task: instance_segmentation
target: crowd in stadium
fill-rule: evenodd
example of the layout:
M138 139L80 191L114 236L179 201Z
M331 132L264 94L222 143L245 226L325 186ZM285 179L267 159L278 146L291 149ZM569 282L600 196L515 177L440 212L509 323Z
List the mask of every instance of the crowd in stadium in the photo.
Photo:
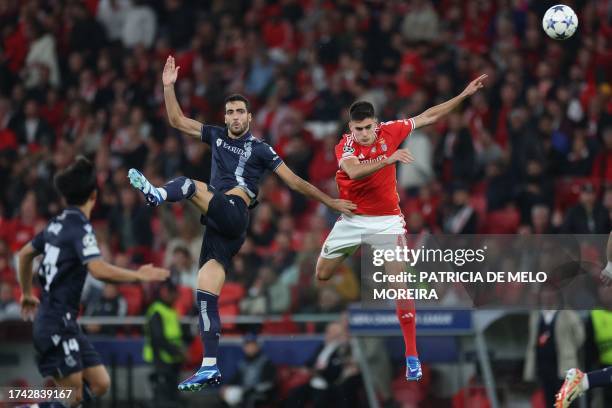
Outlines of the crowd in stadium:
M417 162L399 167L398 189L409 232L478 233L609 233L612 219L612 93L609 76L612 71L611 27L604 2L573 2L580 19L580 32L567 42L550 41L541 30L539 18L549 3L532 1L502 1L414 0L406 2L290 0L218 1L156 0L0 1L1 42L0 67L0 276L3 311L17 299L14 255L61 207L51 177L80 154L93 159L98 170L99 199L92 218L105 258L121 266L149 262L169 266L187 295L195 285L202 232L197 211L187 204L149 208L127 181L127 168L139 168L158 185L179 174L207 182L210 175L210 149L201 142L183 137L167 125L161 82L162 65L170 53L181 67L176 92L184 114L206 123L223 123L223 98L238 91L252 100L253 133L269 142L296 173L334 196L337 164L333 149L346 126L347 108L356 98L373 101L381 121L410 117L457 94L476 74L488 73L487 86L441 124L413 132L407 143ZM358 265L344 267L327 287L318 289L313 280L315 259L336 215L290 191L273 174L263 182L258 206L252 212L248 238L228 275L227 312L256 315L291 312L338 312L359 295ZM151 297L152 289L122 285L118 288L92 281L87 283L88 314L140 314ZM191 309L191 298L176 306L185 314Z

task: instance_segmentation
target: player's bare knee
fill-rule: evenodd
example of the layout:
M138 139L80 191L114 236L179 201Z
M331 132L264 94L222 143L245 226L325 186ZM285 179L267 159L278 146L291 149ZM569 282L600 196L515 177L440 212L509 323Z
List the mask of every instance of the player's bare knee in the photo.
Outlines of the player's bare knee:
M76 407L80 405L83 400L83 393L81 388L76 388L72 394L70 401L70 406L72 407Z
M110 379L108 375L102 377L89 385L92 392L95 396L99 397L105 394L109 390L110 386Z
M333 272L330 268L317 266L316 271L316 276L317 280L321 281L325 281L329 280L332 276Z

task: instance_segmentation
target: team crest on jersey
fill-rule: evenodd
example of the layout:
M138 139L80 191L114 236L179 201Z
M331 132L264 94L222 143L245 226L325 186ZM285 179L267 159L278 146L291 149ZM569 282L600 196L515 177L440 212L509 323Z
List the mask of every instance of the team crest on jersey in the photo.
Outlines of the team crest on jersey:
M343 152L351 154L355 152L355 149L351 146L344 145L343 148Z
M218 147L222 144L222 140L221 139L217 139L216 142L217 147Z
M371 149L371 153L376 153L376 149L377 151L376 147L374 147Z
M388 151L387 150L387 146L386 144L382 144L381 146L381 150L384 152Z

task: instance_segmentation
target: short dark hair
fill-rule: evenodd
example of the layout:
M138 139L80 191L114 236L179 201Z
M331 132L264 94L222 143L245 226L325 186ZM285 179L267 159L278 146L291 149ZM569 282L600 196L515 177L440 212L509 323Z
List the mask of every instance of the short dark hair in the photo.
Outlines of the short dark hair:
M244 102L246 107L247 112L250 112L250 103L248 99L244 96L240 94L232 94L225 98L224 105L225 105L230 102Z
M64 199L68 205L81 205L85 204L97 186L96 174L94 166L89 160L82 156L79 156L74 163L58 173L54 177L54 183L55 187Z
M351 122L352 121L360 121L369 118L375 118L375 112L374 107L371 102L363 101L358 101L353 103L350 107L349 112Z

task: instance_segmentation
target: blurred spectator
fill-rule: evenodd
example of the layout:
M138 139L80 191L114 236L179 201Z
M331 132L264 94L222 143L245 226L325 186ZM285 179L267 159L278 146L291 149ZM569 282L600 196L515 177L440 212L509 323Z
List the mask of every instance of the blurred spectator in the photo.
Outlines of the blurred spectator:
M312 375L310 382L291 391L285 403L286 407L302 406L310 403L316 408L321 407L338 406L355 407L360 406L358 388L361 381L358 368L353 359L346 329L338 322L332 322L327 325L325 332L325 339L321 349L316 354L313 361L309 366Z
M148 6L146 1L142 0L134 0L132 7L128 8L124 15L124 19L121 35L123 45L128 48L132 48L138 45L142 45L146 48L150 48L153 44L156 31L156 17L152 9Z
M127 302L120 293L116 284L106 283L103 289L100 299L95 303L89 303L85 314L94 317L123 317L127 315ZM115 335L119 326L111 325L90 324L86 326L88 333L95 334Z
M60 75L57 55L56 50L56 42L54 37L51 33L46 33L40 23L35 20L31 20L27 26L27 34L30 40L30 46L26 58L23 74L25 78L25 84L27 88L50 86L57 88L60 84Z
M444 233L453 234L475 234L477 230L477 215L473 208L469 203L470 194L468 189L463 183L457 183L453 188L450 203L443 209L442 220L441 222Z
M572 310L562 310L561 293L554 285L543 286L539 294L540 298L541 311L534 311L530 313L528 339L523 376L525 381L531 381L538 380L544 390L546 406L554 406L555 396L563 381L566 372L571 368L579 365L578 351L582 346L585 339L584 327L577 313Z
M598 288L598 303L602 309L590 311L586 324L585 358L587 366L584 368L590 371L612 366L612 357L609 340L610 330L608 329L609 323L612 319L612 288L600 285ZM605 406L612 404L612 391L604 387L602 405ZM595 406L593 400L591 406Z
M183 406L178 391L178 385L181 362L185 360L183 337L183 333L178 315L172 306L177 297L177 287L169 279L159 285L158 298L147 310L147 322L145 328L145 345L143 349L143 360L153 365L153 372L150 377L153 386L155 406L164 407L178 407Z
M241 313L251 315L259 315L283 313L287 311L290 303L290 293L285 285L280 281L272 268L268 266L263 266L258 270L257 277L250 287L246 297L240 301L240 309Z
M185 246L177 245L172 252L172 257L169 266L171 273L171 278L176 282L181 285L189 287L195 291L197 288L198 270L196 267L190 252Z
M597 201L597 194L593 184L587 183L582 186L578 204L568 210L565 219L563 226L563 232L570 234L606 234L610 232L611 227L609 215L603 205Z
M10 282L4 282L0 281L0 321L5 320L15 320L20 319L21 308L14 297L13 286Z
M109 218L109 223L110 231L115 240L114 244L119 250L124 251L132 249L141 246L149 247L152 242L152 235L150 226L151 218L151 209L140 203L140 198L134 189L128 186L124 186L119 193L119 202L111 211Z
M405 38L410 41L432 41L438 38L438 28L439 18L430 1L426 0L416 0L411 2L411 7L404 17L402 24L402 33Z
M243 347L244 359L240 362L236 373L221 390L222 399L231 407L238 406L251 408L255 407L268 406L274 403L276 395L275 396L276 369L273 363L265 356L255 335L246 334L244 338L243 343Z

